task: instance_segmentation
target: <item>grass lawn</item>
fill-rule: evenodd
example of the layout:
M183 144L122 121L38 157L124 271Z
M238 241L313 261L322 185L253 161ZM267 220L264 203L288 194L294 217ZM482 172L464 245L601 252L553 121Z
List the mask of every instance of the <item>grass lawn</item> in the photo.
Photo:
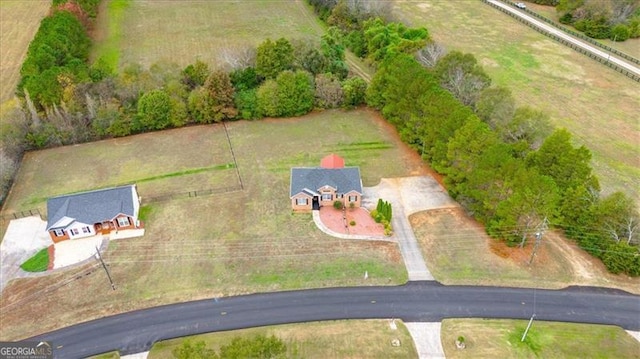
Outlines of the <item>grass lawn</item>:
M442 332L441 337L446 357L451 359L462 358L637 358L640 351L640 343L619 327L612 326L534 321L524 342L520 341L529 321L519 320L463 319L447 319L442 322ZM466 348L462 350L455 348L455 339L462 335L465 339Z
M207 348L218 350L222 346L230 343L234 337L244 337L251 338L257 335L269 336L274 335L284 341L287 346L286 358L381 358L411 358L417 355L409 332L401 321L396 321L397 329L391 329L389 321L385 320L354 320L348 321L313 322L314 323L282 325L200 335L187 338L193 343L205 341ZM173 358L172 350L181 345L185 337L156 343L149 354L149 359ZM397 338L402 344L398 347L392 347L391 341Z
M3 209L5 213L9 213L32 208L46 209L46 199L51 196L64 194L129 183L138 183L139 191L145 196L153 197L161 194L206 189L219 185L223 187L232 184L236 176L227 140L222 126L195 126L177 130L173 130L56 148L42 151L30 152L25 155L11 192L7 199ZM217 176L222 176L221 181L213 180Z
M600 261L581 250L573 243L552 232L546 233L531 265L528 265L533 247L530 243L523 249L508 247L502 242L489 238L482 227L465 214L462 209L444 209L416 213L409 218L421 246L422 252L431 272L437 280L445 284L493 285L554 288L561 288L571 285L581 285L611 287L619 288L637 294L640 287L640 278L632 278L622 275L615 275L608 273ZM582 270L575 268L587 268Z
M0 6L0 104L12 98L20 77L20 70L29 45L39 27L41 19L46 15L51 5L51 0L32 0L28 1L18 0L1 0Z
M98 41L94 58L106 53L111 62L118 58L120 66L130 63L140 63L147 66L159 61L164 60L185 66L199 59L211 64L221 64L220 49L257 45L267 38L276 39L281 37L319 40L323 30L315 18L311 14L304 1L271 1L267 0L245 1L183 1L179 3L174 1L134 0L112 0L107 6L107 11L99 15L96 33ZM119 12L125 2L127 11Z
M506 86L511 89L519 105L527 105L549 113L553 124L558 127L564 127L573 133L577 143L586 145L593 152L593 165L605 193L621 190L640 200L640 190L636 182L640 175L640 122L638 118L638 107L640 96L637 83L585 56L535 31L480 1L441 1L432 0L423 2L396 1L394 13L415 26L422 25L428 28L432 37L448 49L472 53L492 78L494 85Z
M48 248L44 248L38 252L33 256L23 263L20 267L24 270L28 272L43 272L47 270L49 263L49 259Z
M155 305L207 297L301 288L353 285L376 285L399 284L406 281L407 275L398 247L391 243L360 242L331 238L316 229L309 214L292 215L288 196L290 166L316 166L324 155L334 152L344 157L347 165L360 165L365 186L376 184L380 178L417 174L424 170L413 154L375 113L363 110L349 112L331 111L316 113L300 118L228 123L229 133L245 189L239 192L145 204L145 198L171 180L176 186L194 176L202 176L198 181L210 181L209 187L224 187L237 183L235 168L153 180L139 184L139 193L145 206L146 235L142 238L112 242L104 255L118 290L111 291L106 277L99 270L88 276L78 275L80 268L41 278L33 278L15 281L4 291L0 300L4 325L0 329L0 339L14 339L100 316ZM212 125L179 129L30 153L26 157L8 203L18 204L49 195L101 187L117 182L231 162L226 140L219 142L222 125ZM61 289L53 290L37 302L25 300L31 294L67 280L72 281ZM81 165L87 175L68 178L66 170ZM46 323L36 322L34 313L46 313L52 319ZM104 166L116 159L118 166ZM215 176L228 171L229 177ZM368 280L362 279L365 271L369 273Z

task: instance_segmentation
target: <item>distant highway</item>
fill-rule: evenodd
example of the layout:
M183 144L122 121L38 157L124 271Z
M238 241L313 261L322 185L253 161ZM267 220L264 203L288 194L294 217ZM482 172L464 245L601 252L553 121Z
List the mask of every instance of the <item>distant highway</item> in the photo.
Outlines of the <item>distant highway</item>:
M547 32L548 32L565 40L572 43L589 52L621 67L640 76L640 67L631 64L619 58L614 54L599 49L579 39L575 38L556 28L532 17L520 10L497 0L485 0L508 11L522 18Z
M433 281L419 281L400 286L332 288L258 294L180 303L125 313L79 324L28 339L52 341L55 358L81 358L115 350L128 354L148 351L155 342L167 339L209 332L290 323L347 319L399 318L407 322L436 322L446 318L502 318L529 319L535 311L536 320L605 324L616 325L628 330L640 331L640 296L610 289L583 287L573 287L562 290L554 290L469 286L445 286Z

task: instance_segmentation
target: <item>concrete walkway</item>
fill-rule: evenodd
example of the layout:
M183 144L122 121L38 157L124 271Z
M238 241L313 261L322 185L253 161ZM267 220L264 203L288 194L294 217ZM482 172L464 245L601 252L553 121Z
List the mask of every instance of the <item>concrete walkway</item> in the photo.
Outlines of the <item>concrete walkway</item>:
M312 215L314 222L319 229L323 232L333 237L345 239L366 240L372 240L385 241L396 242L392 237L380 236L355 235L340 233L334 231L327 227L322 221L320 217L320 210L313 210Z
M445 358L444 350L442 344L440 335L441 331L441 323L439 322L428 323L424 322L413 322L409 323L405 323L405 325L409 331L416 347L419 359Z

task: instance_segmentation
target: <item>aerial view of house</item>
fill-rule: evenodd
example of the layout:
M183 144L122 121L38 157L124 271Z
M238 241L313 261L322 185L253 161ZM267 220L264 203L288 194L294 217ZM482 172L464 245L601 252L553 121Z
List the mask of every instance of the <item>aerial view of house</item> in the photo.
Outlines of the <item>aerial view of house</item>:
M47 229L54 243L70 239L77 239L98 234L108 234L112 231L126 230L141 227L138 217L140 202L135 185L124 186L71 194L50 198L47 202Z
M0 0L0 359L12 351L38 350L54 358L445 358L640 358L640 128L637 115L640 97L640 0L470 0L466 1L250 0Z
M291 169L290 192L291 205L293 210L298 212L316 210L321 206L331 206L336 201L342 201L345 207L360 207L363 191L359 167L344 167L344 159L334 154L331 154L323 158L319 167L296 167Z

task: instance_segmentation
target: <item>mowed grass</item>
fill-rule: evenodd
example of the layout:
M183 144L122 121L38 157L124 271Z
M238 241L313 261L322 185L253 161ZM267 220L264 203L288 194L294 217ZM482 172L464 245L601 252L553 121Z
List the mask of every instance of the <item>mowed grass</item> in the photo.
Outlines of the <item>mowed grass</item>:
M42 272L47 270L49 262L48 248L44 248L38 252L22 264L20 267L24 270L28 272Z
M316 228L309 214L291 214L289 195L290 166L317 166L324 155L334 152L345 157L346 165L360 165L365 186L376 184L381 177L406 176L416 171L405 161L406 149L395 134L371 111L326 111L301 118L227 123L229 133L244 186L244 191L146 204L145 237L113 242L103 255L118 289L112 292L105 275L98 271L83 276L80 268L45 277L14 281L3 291L0 304L4 314L0 337L16 339L40 332L109 314L156 305L199 298L290 289L353 285L389 285L404 283L408 277L396 244L341 240L329 237ZM126 172L119 171L109 172L103 161L89 159L106 151L108 159L117 158L119 165L135 173L131 178L175 171L178 163L186 169L229 160L220 153L220 161L212 160L211 154L227 144L204 139L205 133L216 139L220 124L148 134L65 148L64 155L50 156L61 148L29 154L21 171L29 171L30 176L20 175L23 190L12 192L14 203L23 203L17 193L29 199L47 194L28 181L48 186L50 192L60 192L56 186L44 184L43 176L70 191L103 186L112 182L119 182ZM66 184L67 172L54 169L70 167L78 160L88 177ZM214 179L213 187L234 185L238 182L233 169L201 173L196 175L218 174L228 171L232 176ZM139 192L143 202L158 180L139 184ZM146 136L159 138L154 155L141 160L154 142ZM37 321L35 313L53 318L45 324ZM29 300L30 295L50 290L37 301ZM195 175L170 178L179 182ZM105 168L104 177L92 175ZM63 288L57 288L56 283L68 282ZM188 141L188 136L204 136Z
M620 327L600 325L534 321L524 342L520 341L529 321L517 320L470 319L447 319L442 322L441 338L446 357L451 359L464 358L595 358L637 358L640 351L640 343ZM464 336L466 348L462 350L456 348L455 341L460 336Z
M46 210L46 199L53 196L129 183L138 183L140 192L147 196L207 189L217 186L219 181L213 181L210 177L214 174L221 174L232 184L236 175L223 126L195 126L176 130L172 130L69 146L26 153L10 194L7 199L3 209L7 213L36 208Z
M24 60L29 44L33 38L39 27L41 19L46 15L51 5L51 0L32 0L28 1L18 0L2 0L0 3L0 104L12 98L20 78L20 69Z
M382 359L393 358L411 358L417 356L413 341L407 329L401 321L395 320L397 329L392 329L388 320L351 320L347 321L315 322L311 323L273 326L207 334L184 338L179 338L156 343L149 353L149 358L154 359L173 358L172 350L180 346L185 339L189 340L193 343L202 341L206 343L207 348L217 350L222 346L228 344L236 337L252 338L258 335L275 336L281 339L287 346L286 358L316 358L320 359L331 358L378 358ZM391 342L396 339L400 341L400 346L394 347Z
M574 242L565 243L567 240L552 232L546 232L531 264L529 264L533 247L532 240L523 249L507 247L503 242L488 237L482 227L459 208L419 212L411 216L410 220L428 266L435 279L445 284L492 285L547 288L563 288L570 285L613 287L636 293L640 287L640 279L608 273L599 260L583 253ZM573 261L579 258L588 258L584 267L588 268L589 273L583 273L574 267ZM566 248L566 253L558 248L559 244Z
M450 50L457 50L473 54L491 77L494 84L510 88L520 106L526 105L547 112L555 126L564 127L573 133L576 143L585 145L593 152L593 166L606 194L619 189L639 199L640 195L637 180L640 176L640 122L638 118L638 106L640 99L638 83L535 31L480 1L431 1L422 2L395 2L394 14L416 26L426 26L434 39Z
M101 26L121 29L121 33L114 34L118 41L110 40L108 35L104 40L107 45L98 44L98 48L104 47L113 49L115 43L119 43L119 55L120 65L131 63L140 63L147 66L162 60L176 63L183 67L199 59L211 64L222 65L221 50L255 46L268 38L275 39L282 37L290 39L311 39L318 40L323 29L309 11L304 1L271 1L267 0L247 1L174 1L132 0L122 19L117 21L98 19Z

